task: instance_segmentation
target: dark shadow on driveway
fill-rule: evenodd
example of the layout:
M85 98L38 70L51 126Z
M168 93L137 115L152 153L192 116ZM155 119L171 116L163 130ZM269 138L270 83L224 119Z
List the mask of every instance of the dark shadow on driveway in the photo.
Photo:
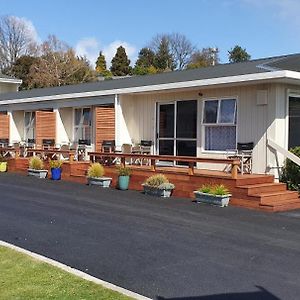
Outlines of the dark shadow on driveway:
M257 286L257 288L260 290L255 292L237 293L233 293L221 294L211 295L201 296L185 297L165 298L160 296L156 297L156 300L279 300L281 299L277 297L272 294L265 289L261 287Z

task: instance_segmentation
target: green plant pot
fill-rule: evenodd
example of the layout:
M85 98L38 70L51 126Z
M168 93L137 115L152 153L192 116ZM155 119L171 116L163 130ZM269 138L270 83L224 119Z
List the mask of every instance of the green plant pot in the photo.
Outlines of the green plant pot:
M0 172L6 172L7 170L7 162L0 162Z
M128 190L130 176L119 176L118 179L118 186L120 190Z

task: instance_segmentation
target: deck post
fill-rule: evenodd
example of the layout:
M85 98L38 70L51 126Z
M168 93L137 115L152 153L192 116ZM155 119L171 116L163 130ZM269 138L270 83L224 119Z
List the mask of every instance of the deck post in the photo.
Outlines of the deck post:
M190 175L194 175L194 162L189 162L189 166L188 173Z
M75 153L71 152L69 154L69 161L72 162L74 161L74 154Z
M151 171L155 172L156 170L156 166L155 159L151 159Z
M231 173L232 179L237 179L238 175L238 170L239 162L237 161L233 161L232 164Z
M121 167L125 167L125 157L121 157Z

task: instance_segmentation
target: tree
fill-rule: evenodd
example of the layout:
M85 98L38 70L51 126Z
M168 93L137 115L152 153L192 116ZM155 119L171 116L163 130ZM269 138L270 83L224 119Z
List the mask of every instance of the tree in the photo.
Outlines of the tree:
M133 70L133 73L137 75L153 74L154 70L155 69L154 64L155 53L149 48L145 47L140 50L137 61L136 60L135 66Z
M32 65L37 62L38 58L37 58L33 56L25 55L18 58L12 67L11 72L13 76L22 80L22 85L18 88L21 90L30 88L29 87L29 80L28 76Z
M111 66L110 69L113 75L116 76L124 76L129 75L132 73L132 69L130 66L130 60L129 60L124 47L120 46L119 48L118 46L116 53L111 62Z
M167 51L170 58L171 56L171 61L169 58L169 62L165 62L165 64L169 64L168 69L174 70L175 69L180 70L185 69L192 55L195 50L195 48L185 35L179 33L175 33L169 34L163 33L165 34L159 34L153 37L150 43L150 48L157 56L162 47L166 53Z
M249 55L244 47L244 49L238 45L237 45L229 51L228 52L229 61L232 63L247 61L251 59L250 53Z
M87 82L94 81L96 80L95 72L91 68L88 61L85 57L77 57L73 49L71 48L65 43L59 40L54 36L49 36L48 40L41 45L39 50L41 54L31 66L28 76L28 87L33 88L53 86L57 86Z
M162 36L156 52L155 53L154 64L155 68L159 70L160 71L169 71L174 70L175 66L172 55L170 49L170 44L169 40L167 36Z
M193 53L190 60L189 64L187 66L188 69L198 68L212 66L219 63L219 49L217 48L213 48L209 47L207 48L203 48L200 52L200 50Z
M96 72L100 75L106 78L113 76L109 70L107 70L106 60L104 55L101 50L100 52L96 62Z
M174 62L176 66L175 69L180 70L185 69L191 57L195 50L195 48L185 35L178 33L174 33L170 35L169 34L170 45L172 57Z
M29 55L33 54L36 50L36 42L35 42L32 30L26 21L22 19L12 16L4 16L0 18L0 71L11 75L11 69L13 65L20 56L25 55Z

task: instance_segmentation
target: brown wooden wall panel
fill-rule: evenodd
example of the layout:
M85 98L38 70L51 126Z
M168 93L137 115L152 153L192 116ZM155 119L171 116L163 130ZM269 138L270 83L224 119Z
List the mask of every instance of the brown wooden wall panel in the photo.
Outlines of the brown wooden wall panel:
M112 107L96 107L95 110L95 135L96 151L100 151L103 140L115 140L115 109Z
M42 144L42 140L45 139L56 139L56 116L55 112L41 111L37 111L36 114L36 134L35 132L36 140L36 144L39 146L43 145Z
M9 139L9 115L0 114L0 138L3 139Z

